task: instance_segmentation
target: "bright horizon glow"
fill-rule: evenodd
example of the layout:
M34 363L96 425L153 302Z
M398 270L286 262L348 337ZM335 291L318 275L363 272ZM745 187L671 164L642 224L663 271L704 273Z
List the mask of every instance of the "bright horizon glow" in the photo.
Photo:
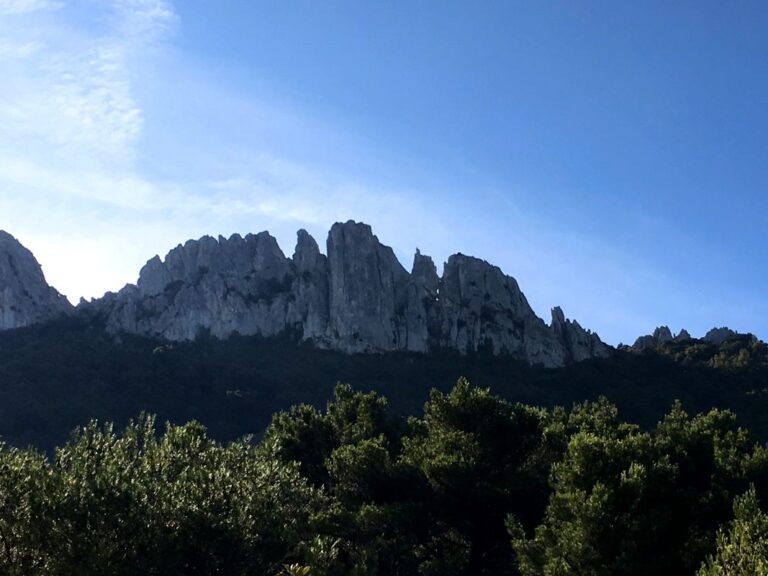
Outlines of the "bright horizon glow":
M728 7L712 2L623 6L593 2L536 4L424 2L408 7L341 2L322 6L307 0L265 5L218 0L0 0L0 225L36 254L50 283L76 303L135 282L144 263L191 238L270 231L290 257L298 228L306 228L322 247L331 224L352 219L370 224L382 243L392 246L406 270L417 247L439 265L457 251L484 259L516 278L537 314L547 321L554 305L610 343L629 342L663 324L700 336L716 325L768 337L768 242L768 109L768 5L751 1Z

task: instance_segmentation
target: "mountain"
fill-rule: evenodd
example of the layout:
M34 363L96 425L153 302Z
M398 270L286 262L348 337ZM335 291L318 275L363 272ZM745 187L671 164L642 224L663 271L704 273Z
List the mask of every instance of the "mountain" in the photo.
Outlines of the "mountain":
M4 320L0 334L0 441L17 446L32 444L45 449L63 441L73 427L93 418L123 423L145 410L177 424L193 419L204 423L215 437L224 440L262 432L274 412L301 402L323 407L337 381L386 394L398 415L417 414L433 387L447 391L461 375L513 401L551 407L607 396L629 421L652 427L677 398L693 413L715 407L732 409L758 438L768 438L766 378L768 374L768 346L754 337L719 328L699 339L661 327L635 347L610 348L555 307L549 326L535 316L515 280L482 260L459 254L449 257L440 276L432 260L417 251L410 272L400 265L391 249L381 244L367 225L348 222L331 228L324 255L309 234L300 230L295 253L288 259L270 234L190 241L170 252L165 259L152 258L142 270L137 284L73 309L45 280L33 255L9 235L0 235L0 312Z
M235 333L268 337L291 333L315 346L347 353L426 352L449 349L464 353L486 350L552 368L588 358L609 356L611 350L598 336L565 317L560 308L554 308L550 326L536 316L514 279L483 260L458 253L448 258L441 278L431 258L416 251L410 273L400 264L391 248L381 243L367 224L351 221L332 225L323 255L316 241L305 231L300 229L294 255L288 259L270 233L191 240L173 249L163 260L156 256L143 267L137 283L81 307L105 317L108 330L176 341L194 340L202 331L223 339Z
M72 307L65 297L47 284L40 265L30 251L23 246L12 235L0 230L0 330L13 329L47 321L61 314L72 312Z

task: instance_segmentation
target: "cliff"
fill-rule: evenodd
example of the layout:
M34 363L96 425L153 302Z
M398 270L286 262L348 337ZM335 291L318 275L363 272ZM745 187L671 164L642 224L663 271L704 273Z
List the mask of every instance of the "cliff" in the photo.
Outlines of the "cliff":
M12 236L4 231L0 231L0 330L4 330L22 327L48 320L60 314L70 312L72 307L65 297L47 284L40 265L30 251L23 246Z
M105 315L109 329L172 340L191 340L203 329L222 339L234 333L273 336L290 331L317 346L350 353L398 351L426 352L446 348L467 352L483 349L551 367L589 358L608 356L611 349L594 334L565 318L560 308L554 309L551 326L536 316L514 279L483 260L459 254L449 257L441 278L431 258L417 252L410 272L401 265L391 248L381 243L368 225L351 221L333 225L327 239L325 256L308 232L300 230L295 251L289 259L269 233L192 240L172 250L163 260L155 256L142 269L137 283L84 306Z

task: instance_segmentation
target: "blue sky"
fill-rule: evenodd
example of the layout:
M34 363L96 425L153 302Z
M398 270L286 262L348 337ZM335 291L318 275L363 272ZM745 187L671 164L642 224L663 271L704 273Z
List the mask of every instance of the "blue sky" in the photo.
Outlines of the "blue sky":
M298 227L307 228L322 244L332 222L351 218L368 222L408 269L416 246L440 263L457 250L484 258L516 277L537 313L546 319L555 304L612 343L627 342L661 324L699 334L719 324L768 337L768 5L764 2L429 2L271 2L223 0L0 0L0 224L36 253L50 282L74 301L133 283L143 262L191 237L270 230L290 256Z

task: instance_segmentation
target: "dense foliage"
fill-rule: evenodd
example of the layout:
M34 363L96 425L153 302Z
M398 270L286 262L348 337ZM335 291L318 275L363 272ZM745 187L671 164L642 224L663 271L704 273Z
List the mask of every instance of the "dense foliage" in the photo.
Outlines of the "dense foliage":
M420 416L404 419L394 414L384 396L338 384L324 410L303 403L276 414L260 442L247 438L224 445L210 438L201 424L167 425L160 434L152 417L142 416L117 434L111 425L90 424L75 431L69 442L49 456L5 446L0 449L0 573L11 575L98 575L189 574L341 576L346 575L641 575L740 575L763 573L768 565L768 516L759 508L768 491L768 449L752 440L729 411L711 410L692 418L676 403L656 425L647 429L620 421L616 407L605 399L577 404L569 410L537 408L507 401L462 379L448 392L432 390Z
M389 398L391 411L401 416L418 415L432 387L446 392L462 375L511 401L550 408L605 396L619 408L623 418L647 429L655 425L677 398L693 414L714 407L735 411L740 423L759 438L768 440L768 355L764 344L744 336L716 346L701 341L671 342L641 353L622 349L608 360L583 362L555 370L532 367L507 357L494 357L482 353L463 356L450 351L422 354L346 355L299 344L292 338L270 339L236 336L222 342L202 335L196 342L172 344L125 335L118 337L107 334L97 319L78 317L0 333L0 438L17 447L32 444L45 452L65 442L71 429L93 418L123 426L144 409L178 425L194 419L204 424L213 438L224 442L249 434L260 436L274 413L301 402L323 408L338 381L352 382L358 390L373 390Z
M10 575L201 574L268 574L278 572L287 552L312 535L312 518L326 506L324 493L312 487L301 477L295 465L282 463L244 441L222 446L209 439L201 425L169 426L160 440L156 439L153 418L142 417L117 436L110 425L100 427L93 423L77 431L51 462L34 452L5 448L0 455L0 573Z

